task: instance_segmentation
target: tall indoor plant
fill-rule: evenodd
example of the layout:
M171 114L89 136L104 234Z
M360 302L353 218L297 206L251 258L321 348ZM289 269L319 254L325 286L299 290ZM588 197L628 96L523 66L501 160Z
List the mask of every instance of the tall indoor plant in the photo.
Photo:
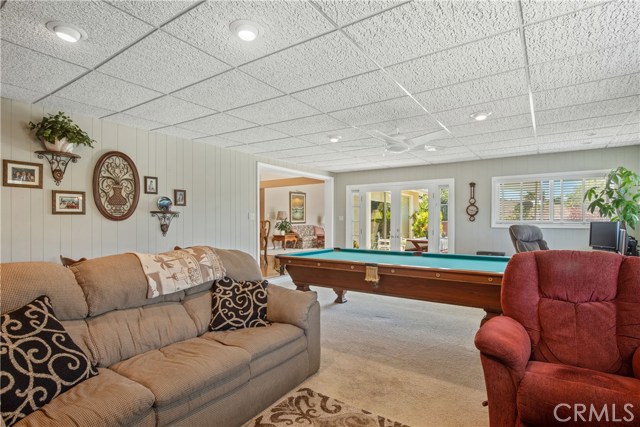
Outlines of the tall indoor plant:
M29 128L42 143L46 150L53 151L71 152L78 145L93 147L94 140L76 124L63 112L59 112L54 115L50 114L37 123L29 122Z

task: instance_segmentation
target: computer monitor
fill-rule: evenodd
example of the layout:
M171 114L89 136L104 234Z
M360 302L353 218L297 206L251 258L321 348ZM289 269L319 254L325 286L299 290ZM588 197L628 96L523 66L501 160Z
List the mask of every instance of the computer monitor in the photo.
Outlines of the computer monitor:
M589 246L597 250L615 251L618 252L621 250L621 244L624 244L624 238L622 238L623 242L621 242L621 231L625 231L621 229L620 222L590 222L590 231Z

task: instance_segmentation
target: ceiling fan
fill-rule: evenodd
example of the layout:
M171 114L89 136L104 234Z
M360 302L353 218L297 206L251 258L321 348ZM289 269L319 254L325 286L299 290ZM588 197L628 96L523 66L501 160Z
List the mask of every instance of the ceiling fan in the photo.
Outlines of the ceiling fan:
M372 131L380 138L378 139L383 139L385 152L396 154L404 153L413 150L426 149L429 151L436 151L427 149L433 147L428 145L428 143L434 140L448 136L448 132L443 129L442 130L421 135L416 137L410 138L400 134L397 129L396 135L391 136L377 130Z

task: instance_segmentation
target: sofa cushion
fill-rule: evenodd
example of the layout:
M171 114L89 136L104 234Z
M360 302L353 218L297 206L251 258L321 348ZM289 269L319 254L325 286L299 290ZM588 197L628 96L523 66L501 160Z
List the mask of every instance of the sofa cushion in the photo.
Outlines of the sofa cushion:
M249 281L237 281L226 276L215 283L212 289L212 314L210 325L211 331L229 330L265 326L270 325L266 319L267 311L267 288L268 284L267 280Z
M640 420L640 380L571 366L534 361L529 363L517 393L517 407L521 421L527 425L548 426L601 426L606 421L611 422L614 414L618 419L630 416L627 410L631 412L635 420Z
M216 341L228 346L240 347L249 353L251 359L250 364L252 378L278 365L303 351L307 348L307 342L303 330L293 325L279 323L275 323L265 328L252 328L230 331L212 332L205 334L200 338Z
M36 412L16 424L15 427L68 426L80 426L103 427L119 426L124 427L143 424L141 420L146 420L153 412L154 396L152 392L141 385L122 376L108 369L99 368L99 375L85 381L59 396ZM153 416L151 425L155 425L155 416Z
M40 296L28 304L14 311L1 315L0 354L0 363L2 367L2 376L0 386L2 393L2 418L7 425L11 425L41 407L77 384L97 374L89 359L74 342L56 317L48 297Z

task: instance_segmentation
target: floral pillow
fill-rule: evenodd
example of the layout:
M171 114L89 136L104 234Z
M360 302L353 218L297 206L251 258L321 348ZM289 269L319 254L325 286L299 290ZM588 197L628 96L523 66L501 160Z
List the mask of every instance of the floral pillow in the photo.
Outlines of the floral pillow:
M267 326L271 323L266 320L267 308L267 288L268 284L267 280L249 281L236 281L226 276L215 283L212 289L212 317L210 323L210 331L232 330L246 328Z

